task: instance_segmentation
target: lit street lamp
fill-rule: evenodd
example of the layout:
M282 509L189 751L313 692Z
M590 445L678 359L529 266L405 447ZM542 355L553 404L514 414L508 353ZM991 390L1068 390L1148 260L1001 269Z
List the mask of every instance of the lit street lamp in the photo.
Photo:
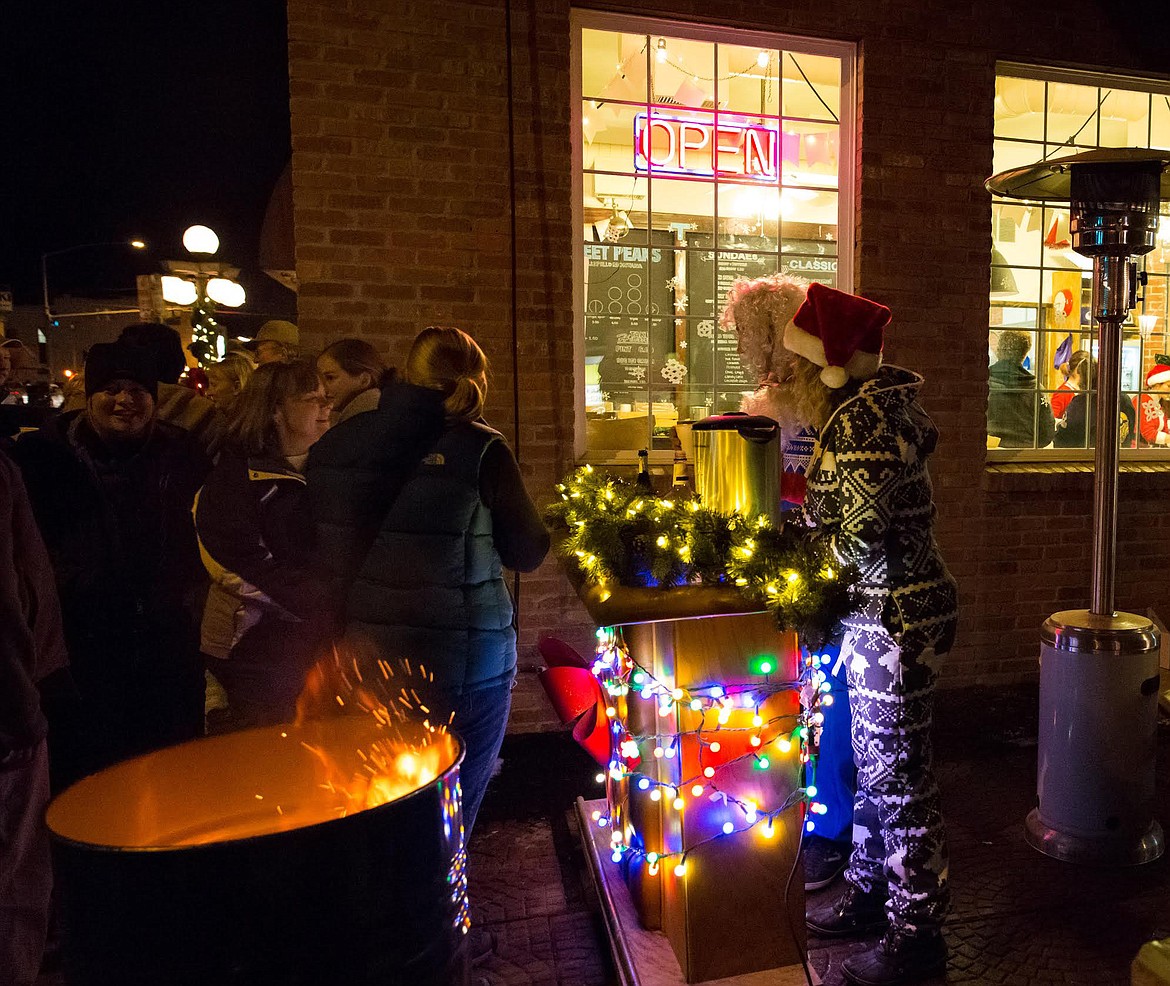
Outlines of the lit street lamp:
M127 240L103 241L81 244L58 250L43 253L41 262L42 274L43 303L45 315L50 322L60 314L52 311L48 280L48 258L63 255L86 249L111 246L128 246L138 250L145 249L146 243L140 239ZM138 309L107 309L99 311L64 313L72 316L84 316L137 313Z
M189 349L201 365L224 357L225 341L214 316L218 305L235 309L245 303L245 289L235 280L240 270L215 260L166 261L167 274L161 277L162 298L169 304L191 309L191 341ZM183 233L183 243L188 252L197 255L214 255L220 246L216 233L206 226L193 225Z

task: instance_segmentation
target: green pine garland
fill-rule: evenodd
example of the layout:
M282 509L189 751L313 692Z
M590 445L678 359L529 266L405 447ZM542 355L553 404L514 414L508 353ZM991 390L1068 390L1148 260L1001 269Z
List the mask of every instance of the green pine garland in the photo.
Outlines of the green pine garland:
M668 588L686 585L734 585L762 602L774 615L779 627L795 629L810 647L819 647L838 630L839 620L854 606L853 573L838 566L824 543L792 531L773 529L764 517L749 519L737 514L728 515L702 505L693 493L671 498L647 494L631 483L584 465L557 487L561 499L548 509L548 519L564 533L557 546L558 555L577 568L589 584Z

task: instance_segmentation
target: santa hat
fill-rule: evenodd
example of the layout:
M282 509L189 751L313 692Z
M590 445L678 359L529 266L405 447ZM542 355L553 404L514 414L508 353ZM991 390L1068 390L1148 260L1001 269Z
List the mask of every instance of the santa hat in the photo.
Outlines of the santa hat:
M784 329L784 345L789 350L824 368L820 375L822 382L831 389L842 388L850 378L861 380L874 376L880 366L884 327L890 322L891 314L887 307L815 282L809 285L806 299Z
M1170 382L1170 366L1159 363L1151 367L1146 376L1145 381L1146 387L1149 388L1161 383Z

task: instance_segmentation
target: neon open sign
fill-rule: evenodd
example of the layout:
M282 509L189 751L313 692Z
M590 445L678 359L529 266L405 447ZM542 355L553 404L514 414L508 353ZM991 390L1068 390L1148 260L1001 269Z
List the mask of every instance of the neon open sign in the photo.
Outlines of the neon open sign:
M780 131L778 125L738 123L734 118L719 118L719 123L638 113L634 120L635 169L640 172L668 173L686 175L732 175L772 181L779 180Z

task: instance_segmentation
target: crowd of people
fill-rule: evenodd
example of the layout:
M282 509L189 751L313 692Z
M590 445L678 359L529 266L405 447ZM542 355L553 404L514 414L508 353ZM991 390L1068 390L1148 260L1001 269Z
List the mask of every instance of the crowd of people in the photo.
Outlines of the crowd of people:
M1006 329L998 334L995 356L989 370L988 435L1000 448L1092 448L1095 444L1096 429L1095 392L1097 361L1089 350L1072 350L1070 336L1053 361L1063 380L1048 400L1036 393L1036 377L1024 364L1031 350L1031 337L1027 332ZM1146 372L1141 397L1121 393L1117 410L1119 446L1123 448L1167 446L1170 442L1170 367L1158 361Z
M190 372L178 333L168 325L129 325L116 342L91 346L77 397L37 429L26 431L0 451L0 635L0 984L34 982L45 939L51 882L43 810L51 791L120 760L214 731L290 721L312 664L338 647L370 667L424 656L432 675L427 698L463 739L464 827L470 833L503 739L516 667L515 612L502 569L531 571L545 558L550 540L505 439L483 421L489 361L472 337L456 328L430 327L419 334L400 373L389 368L373 345L358 339L338 339L313 359L298 354L295 325L269 322L253 352L233 352L207 370L205 394L179 381Z

